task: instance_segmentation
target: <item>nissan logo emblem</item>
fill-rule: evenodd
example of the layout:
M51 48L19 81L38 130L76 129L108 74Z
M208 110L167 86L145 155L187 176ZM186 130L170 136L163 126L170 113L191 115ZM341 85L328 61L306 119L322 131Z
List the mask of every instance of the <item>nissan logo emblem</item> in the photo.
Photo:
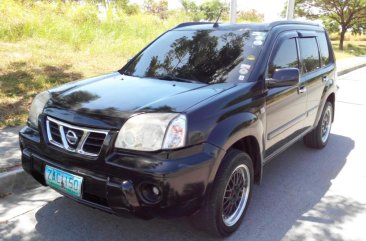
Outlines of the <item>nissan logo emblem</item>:
M77 143L78 139L78 138L75 132L71 130L68 130L66 134L66 138L68 143L72 145L75 145Z

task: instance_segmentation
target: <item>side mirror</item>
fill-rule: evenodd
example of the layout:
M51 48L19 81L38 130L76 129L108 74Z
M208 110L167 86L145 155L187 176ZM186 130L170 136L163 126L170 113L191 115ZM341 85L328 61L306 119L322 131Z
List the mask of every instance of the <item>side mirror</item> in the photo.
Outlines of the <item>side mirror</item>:
M299 83L300 76L300 72L298 68L286 68L284 69L276 69L274 73L273 74L272 78L268 79L267 80L267 84L268 88L280 87L293 86Z

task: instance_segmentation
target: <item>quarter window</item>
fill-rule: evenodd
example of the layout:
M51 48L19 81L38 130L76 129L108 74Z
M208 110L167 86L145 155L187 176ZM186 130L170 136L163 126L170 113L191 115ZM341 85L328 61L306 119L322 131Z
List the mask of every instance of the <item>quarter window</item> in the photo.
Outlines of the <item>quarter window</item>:
M323 67L325 65L328 65L330 62L330 53L328 43L326 36L324 32L320 32L318 36L318 40L320 51Z
M299 38L300 52L302 64L302 71L303 73L307 73L312 71L320 67L320 63L318 47L317 43L315 38Z
M270 63L268 73L268 77L270 78L272 77L275 70L279 69L288 68L299 68L298 54L297 51L296 42L295 38L291 38L293 39L288 39L282 42L282 43L275 55L275 56Z

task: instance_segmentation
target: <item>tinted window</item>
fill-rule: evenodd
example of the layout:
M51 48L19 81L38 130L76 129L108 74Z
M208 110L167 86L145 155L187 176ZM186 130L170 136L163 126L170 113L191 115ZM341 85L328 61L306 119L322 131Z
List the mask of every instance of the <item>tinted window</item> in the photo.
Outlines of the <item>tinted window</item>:
M291 68L298 68L299 66L297 50L296 44L296 40L294 38L292 39L288 39L283 42L280 46L273 59L270 63L269 68L268 77L271 78L273 74L276 69Z
M169 31L153 43L131 62L125 69L124 74L140 77L146 77L164 79L169 79L167 76L207 83L236 82L241 82L246 81L251 71L265 40L266 32L253 31L245 29L236 31L210 30L177 30Z
M318 36L318 42L320 50L321 56L322 61L323 65L328 65L330 62L330 55L328 43L326 36L324 32L320 32Z
M312 71L320 67L320 63L319 54L317 43L315 38L299 38L300 52L300 54L302 62L302 67L303 73L307 73Z

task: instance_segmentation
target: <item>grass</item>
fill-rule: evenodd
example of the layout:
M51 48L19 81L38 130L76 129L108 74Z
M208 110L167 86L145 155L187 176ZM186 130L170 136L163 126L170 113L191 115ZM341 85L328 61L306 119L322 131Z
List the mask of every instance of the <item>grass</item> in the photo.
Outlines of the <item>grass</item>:
M98 15L99 13L95 6L87 4L83 6L74 3L52 2L27 2L22 4L18 1L10 0L1 0L0 5L0 11L3 15L0 19L0 127L23 125L26 121L32 98L38 93L46 89L71 81L117 70L125 64L127 59L131 57L161 33L181 22L189 20L186 15L172 12L167 19L163 20L156 16L145 14L127 15L121 11L109 10L101 21Z
M359 41L352 40L348 41L345 41L344 44L344 49L343 51L339 50L339 41L332 41L333 48L336 56L336 59L339 60L343 59L357 56L361 56L366 55L366 41Z
M38 93L46 89L71 81L117 70L131 57L135 54L149 42L166 30L182 22L192 20L182 12L170 12L168 19L163 20L156 16L143 13L130 16L119 10L109 9L102 19L97 8L92 4L81 5L71 2L65 3L61 1L38 1L0 0L0 7L1 16L0 21L0 127L23 125L26 121L32 98ZM345 43L346 50L342 52L337 50L337 43L335 43L336 57L340 59L357 55L364 55L366 50L366 41L360 38L358 42L353 41Z
M54 43L41 39L29 39L13 43L5 42L0 42L0 127L21 125L25 123L30 105L33 98L36 94L42 91L67 82L117 70L122 67L129 55L124 54L119 52L95 53L85 50L75 51L72 47L58 43Z

